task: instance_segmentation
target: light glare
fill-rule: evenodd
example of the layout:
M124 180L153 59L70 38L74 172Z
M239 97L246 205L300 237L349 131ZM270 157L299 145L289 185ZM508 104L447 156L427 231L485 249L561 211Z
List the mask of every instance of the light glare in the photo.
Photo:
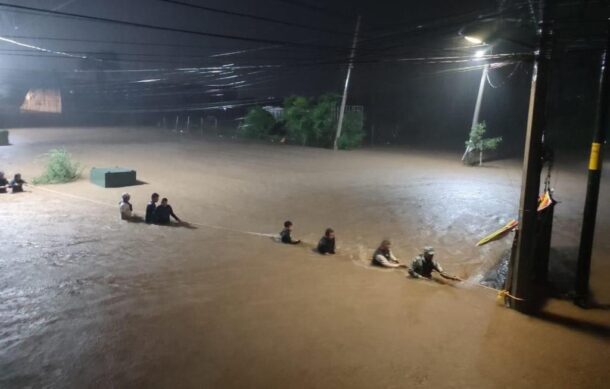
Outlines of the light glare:
M469 42L475 44L482 44L483 42L483 40L473 36L464 36L465 39Z

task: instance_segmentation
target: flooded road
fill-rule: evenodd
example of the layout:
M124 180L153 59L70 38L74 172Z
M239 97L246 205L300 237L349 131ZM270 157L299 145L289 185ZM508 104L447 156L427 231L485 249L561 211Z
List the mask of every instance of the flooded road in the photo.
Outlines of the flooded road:
M476 286L476 282L510 247L509 238L477 249L473 243L517 215L521 176L519 161L494 162L483 168L461 167L458 155L410 150L368 150L334 153L327 150L182 139L140 130L107 128L98 131L73 129L18 130L11 133L12 146L0 148L0 167L10 174L19 170L28 180L42 170L41 154L54 147L65 146L85 167L84 179L71 184L34 188L22 195L0 195L2 218L0 256L0 387L483 387L602 387L610 378L610 310L582 311L563 301L550 301L543 318L530 318L496 305L495 292ZM556 209L551 276L559 285L568 284L582 211L586 164L571 160L558 167L552 182L561 203ZM118 221L117 205L122 189L103 189L90 184L85 177L93 166L121 166L135 169L144 184L129 188L136 213L142 215L150 193L158 191L193 228L152 226ZM372 269L367 263L373 249L383 237L393 239L395 254L406 262L424 245L433 245L446 271L470 279L460 286L408 280L403 272ZM593 295L599 303L610 304L610 210L601 206L599 217L592 280ZM339 255L331 258L313 254L310 249L329 225L337 231ZM295 236L306 241L303 247L281 246L263 234L277 234L285 218L295 222ZM605 180L599 203L610 200L609 184Z

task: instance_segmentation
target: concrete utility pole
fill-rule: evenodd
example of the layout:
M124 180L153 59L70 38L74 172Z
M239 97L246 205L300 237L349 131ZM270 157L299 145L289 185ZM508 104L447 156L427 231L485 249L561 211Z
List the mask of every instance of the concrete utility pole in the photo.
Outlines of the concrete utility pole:
M536 248L537 212L543 152L543 136L546 125L546 105L547 91L553 35L552 21L550 20L549 7L546 2L542 1L540 5L542 12L539 49L535 57L532 76L525 147L520 205L519 230L516 252L511 263L512 269L512 277L509 288L512 295L525 300L521 301L510 299L510 306L525 313L531 312L533 295L532 291L534 270L536 259L535 252Z
M473 114L473 118L471 127L471 131L479 122L480 112L482 100L483 96L488 73L489 69L489 64L485 64L479 86L478 93L475 105L475 109ZM462 160L463 162L469 152L471 147L467 147L463 155Z
M608 124L608 105L610 101L610 94L608 68L608 57L610 53L610 21L608 21L608 30L607 45L602 55L597 100L596 126L591 148L588 170L588 181L581 233L581 238L578 257L575 303L582 307L589 307L589 282L592 250L593 244L600 185L603 160L602 148L606 140L606 128Z
M349 83L351 72L354 66L353 64L357 43L361 20L360 14L357 19L351 50L349 60L348 68L346 76L343 94L341 103L340 110L336 135L334 142L334 150L338 150L338 141L341 135L342 127L343 123L348 91Z

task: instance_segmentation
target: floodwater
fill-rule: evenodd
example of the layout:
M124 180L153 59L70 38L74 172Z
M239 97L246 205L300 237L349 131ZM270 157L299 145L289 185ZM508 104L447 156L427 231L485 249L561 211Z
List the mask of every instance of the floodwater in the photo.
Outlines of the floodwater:
M458 154L403 150L366 150L334 153L328 150L205 139L176 138L153 130L104 128L12 130L12 146L0 148L0 168L9 173L20 171L27 180L42 171L42 154L52 147L65 146L85 168L117 166L136 169L141 185L128 188L137 213L142 214L151 191L159 192L192 227L163 227L118 221L118 201L124 189L102 189L84 179L70 184L30 188L28 193L0 196L0 387L165 387L476 388L507 387L600 388L610 380L610 312L607 308L582 311L566 301L550 300L539 318L528 317L498 305L494 291L476 285L510 248L510 238L476 249L477 240L517 216L520 180L520 161L493 162L482 168L461 167ZM551 277L561 289L569 285L578 236L586 169L584 160L559 161L552 181L559 202L554 229ZM367 262L372 251L382 238L393 239L395 255L408 262L423 245L433 245L447 272L469 279L460 285L406 279L403 271L372 269ZM610 233L609 186L606 180L602 191L591 286L597 303L610 305ZM310 250L329 225L337 231L338 255L323 258ZM306 241L304 246L283 246L268 237L278 232L285 218L295 222L295 236Z

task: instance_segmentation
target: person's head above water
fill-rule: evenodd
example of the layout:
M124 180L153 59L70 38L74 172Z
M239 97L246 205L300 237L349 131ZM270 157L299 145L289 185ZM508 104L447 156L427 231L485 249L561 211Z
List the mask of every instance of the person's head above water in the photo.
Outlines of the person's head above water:
M379 249L383 251L388 251L391 247L391 241L389 240L383 240L379 246Z
M294 224L290 221L285 221L284 223L284 227L287 229L291 229L293 225Z
M168 203L168 199L166 198L162 198L161 203L161 205L166 206Z
M14 176L14 179L17 180L21 180L21 175L20 173L16 173Z
M122 197L122 200L126 202L130 200L130 195L127 193L123 193L121 197Z
M4 172L0 171L0 178L4 178Z
M159 198L159 194L157 193L153 193L151 196L152 203L153 202L158 202Z
M430 260L434 257L435 253L434 248L430 246L426 246L423 250L423 255L426 260Z
M327 228L325 231L325 237L332 239L336 238L335 237L335 231L331 228Z

